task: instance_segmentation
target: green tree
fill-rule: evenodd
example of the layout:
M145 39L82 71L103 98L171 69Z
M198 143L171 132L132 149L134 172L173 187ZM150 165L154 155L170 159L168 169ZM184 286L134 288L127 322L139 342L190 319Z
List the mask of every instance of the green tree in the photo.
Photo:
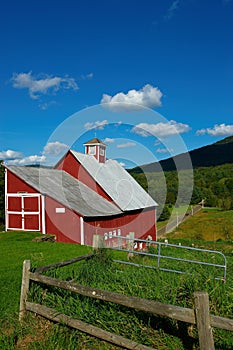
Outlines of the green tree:
M170 215L170 212L167 206L164 206L163 210L158 220L159 221L164 221L168 219L169 219Z

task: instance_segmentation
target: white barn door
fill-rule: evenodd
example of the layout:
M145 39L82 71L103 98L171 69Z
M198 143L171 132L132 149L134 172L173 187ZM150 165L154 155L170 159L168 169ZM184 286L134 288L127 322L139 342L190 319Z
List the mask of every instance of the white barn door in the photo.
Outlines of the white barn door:
M41 194L18 193L6 194L6 230L12 230L35 231L41 231L41 214L40 216L41 208Z

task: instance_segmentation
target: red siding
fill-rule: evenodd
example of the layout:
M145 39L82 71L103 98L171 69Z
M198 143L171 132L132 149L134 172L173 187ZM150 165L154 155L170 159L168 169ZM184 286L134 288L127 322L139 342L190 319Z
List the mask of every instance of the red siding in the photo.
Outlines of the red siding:
M129 232L134 232L136 238L146 239L150 235L154 241L156 238L156 230L155 221L156 219L155 214L155 210L142 210L144 211L124 215L119 217L102 219L97 221L85 221L84 226L84 244L88 245L92 245L93 237L94 234L98 234L103 235L106 233L113 232L115 229L117 233L120 228L121 235L125 236L129 234ZM111 245L111 241L112 239L108 239L106 243Z
M69 152L68 152L63 160L56 165L56 169L64 170L65 171L77 179L109 201L113 203L113 201L101 187L97 184L93 178L83 167L73 155Z
M24 200L24 212L31 212L40 211L40 214L24 214L24 226L25 230L36 230L41 232L42 228L38 221L42 222L42 214L40 209L41 207L41 197L38 204L38 197L34 197L32 198L28 197L24 197L23 202ZM32 187L18 177L7 169L7 194L20 194L20 192L32 193L38 194L38 192ZM18 229L22 229L22 221L23 219L22 214L8 214L8 225L9 229L14 228ZM19 195L19 197L8 197L8 211L17 212L22 212L22 199Z
M25 192L32 193L36 193L38 192L25 182L15 175L8 170L7 171L7 193L12 193Z
M46 197L46 233L51 234L55 234L58 242L81 243L80 234L80 216L68 208L65 207L54 200L52 198ZM56 213L56 208L64 208L66 213Z

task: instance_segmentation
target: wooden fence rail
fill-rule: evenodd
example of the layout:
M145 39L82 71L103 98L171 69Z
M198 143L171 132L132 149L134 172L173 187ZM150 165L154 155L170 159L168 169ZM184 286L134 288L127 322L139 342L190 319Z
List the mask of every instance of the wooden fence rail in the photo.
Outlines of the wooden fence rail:
M152 348L134 342L130 340L112 333L103 330L99 328L57 312L57 311L41 305L27 301L27 296L29 289L29 281L32 281L60 288L89 297L102 300L107 302L111 302L128 307L162 316L168 317L177 320L196 325L198 330L200 350L214 350L214 343L212 331L212 327L233 331L233 319L210 315L209 310L209 295L205 292L194 292L194 304L195 308L191 309L172 305L136 297L123 295L118 293L85 286L72 282L64 281L42 275L38 272L44 269L39 269L35 272L30 272L30 260L25 260L23 266L22 285L21 289L20 310L19 318L21 321L27 310L57 322L61 322L69 326L82 331L99 338L127 349L137 349L148 350ZM90 258L90 254L73 260L74 262ZM45 270L54 266L55 265L48 265ZM68 264L64 263L56 266L64 266Z

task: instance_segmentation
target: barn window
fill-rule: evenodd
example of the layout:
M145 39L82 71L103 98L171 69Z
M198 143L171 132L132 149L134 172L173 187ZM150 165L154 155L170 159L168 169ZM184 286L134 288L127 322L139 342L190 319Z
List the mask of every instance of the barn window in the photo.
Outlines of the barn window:
M91 155L95 155L96 153L96 146L89 146L89 152L87 152Z
M103 156L105 155L105 148L102 146L100 146L100 155Z

